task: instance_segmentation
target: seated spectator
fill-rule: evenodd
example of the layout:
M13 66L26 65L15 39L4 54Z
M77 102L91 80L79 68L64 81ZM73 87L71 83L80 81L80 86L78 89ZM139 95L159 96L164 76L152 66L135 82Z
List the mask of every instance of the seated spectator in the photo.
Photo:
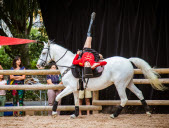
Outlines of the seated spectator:
M49 89L47 93L48 97L48 104L49 106L53 106L53 104L57 95L62 91L60 90L53 90ZM57 84L55 85L59 84L62 84L61 79L61 75L47 75L47 84L53 84L51 85L55 84L53 85ZM50 70L56 70L56 68L57 68L55 64L51 64ZM52 115L52 111L48 111L48 115ZM60 100L58 104L59 104L60 106L61 102ZM58 112L58 116L60 113L61 112Z
M19 106L23 106L24 92L24 90L12 90L13 100L13 105L16 106L17 106L17 103L19 99ZM24 79L27 77L24 75L10 75L11 82L10 83L10 84L17 85L23 85L24 83ZM13 67L12 66L11 70L25 70L25 68L26 67L22 66L21 59L19 56L16 56L13 61L13 65L12 63ZM23 116L23 112L21 111L20 110L19 116ZM16 112L14 112L14 116L18 116L18 113Z
M4 90L0 90L0 106L4 106L5 105L6 97L6 91ZM5 81L3 75L0 75L0 86L3 85L7 85L6 79ZM4 116L4 112L0 112L0 116ZM0 64L1 69L3 69L1 66Z

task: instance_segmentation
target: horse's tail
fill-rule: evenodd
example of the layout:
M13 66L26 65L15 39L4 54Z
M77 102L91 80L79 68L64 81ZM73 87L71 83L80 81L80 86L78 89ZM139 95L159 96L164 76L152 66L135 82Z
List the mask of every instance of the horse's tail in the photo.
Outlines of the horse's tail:
M168 88L162 85L162 84L159 80L158 78L160 75L152 69L148 63L142 59L138 58L129 58L129 60L133 63L134 63L135 66L142 70L143 73L145 77L149 79L150 83L154 89L159 90L163 90L161 91L166 90L168 89Z

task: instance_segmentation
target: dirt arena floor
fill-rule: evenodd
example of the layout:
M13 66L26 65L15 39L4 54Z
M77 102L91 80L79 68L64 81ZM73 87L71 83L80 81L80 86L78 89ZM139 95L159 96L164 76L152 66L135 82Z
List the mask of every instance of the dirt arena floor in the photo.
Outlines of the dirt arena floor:
M0 128L169 128L169 114L152 114L152 117L148 117L147 115L143 114L121 114L118 118L114 119L110 119L109 114L96 114L94 115L88 116L84 115L79 117L79 118L74 119L70 119L69 115L58 116L54 118L50 116L35 116L15 117L0 117Z

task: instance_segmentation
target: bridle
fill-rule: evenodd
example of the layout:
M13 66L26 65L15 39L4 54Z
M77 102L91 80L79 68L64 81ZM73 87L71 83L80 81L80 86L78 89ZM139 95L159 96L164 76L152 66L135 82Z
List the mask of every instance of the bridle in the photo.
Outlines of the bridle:
M49 48L43 48L43 50L46 49L48 49L46 59L44 60L40 58L41 61L43 61L42 64L43 68L47 63L47 60L48 56L49 56L51 60L55 62L55 64L57 64L57 62L61 60L66 54L68 50L66 50L66 52L56 61L53 60L50 54L50 46L47 47ZM69 67L67 66L59 66L61 67ZM60 65L57 65L58 66Z
M47 48L43 48L43 50L46 49L48 49L47 53L46 60L44 60L40 58L39 60L43 61L42 64L43 67L46 65L48 56L49 54L51 60L50 49L50 47Z

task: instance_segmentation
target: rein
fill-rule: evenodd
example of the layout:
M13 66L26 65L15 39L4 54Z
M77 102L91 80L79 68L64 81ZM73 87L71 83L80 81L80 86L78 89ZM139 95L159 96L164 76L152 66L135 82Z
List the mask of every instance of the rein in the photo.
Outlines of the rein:
M56 63L64 57L68 51L67 49L66 51L61 58L56 61L55 63ZM59 67L65 67L73 69L74 67L65 66L61 65L56 65Z
M66 51L61 58L56 61L55 63L56 63L63 58L66 54L68 50L66 50Z

